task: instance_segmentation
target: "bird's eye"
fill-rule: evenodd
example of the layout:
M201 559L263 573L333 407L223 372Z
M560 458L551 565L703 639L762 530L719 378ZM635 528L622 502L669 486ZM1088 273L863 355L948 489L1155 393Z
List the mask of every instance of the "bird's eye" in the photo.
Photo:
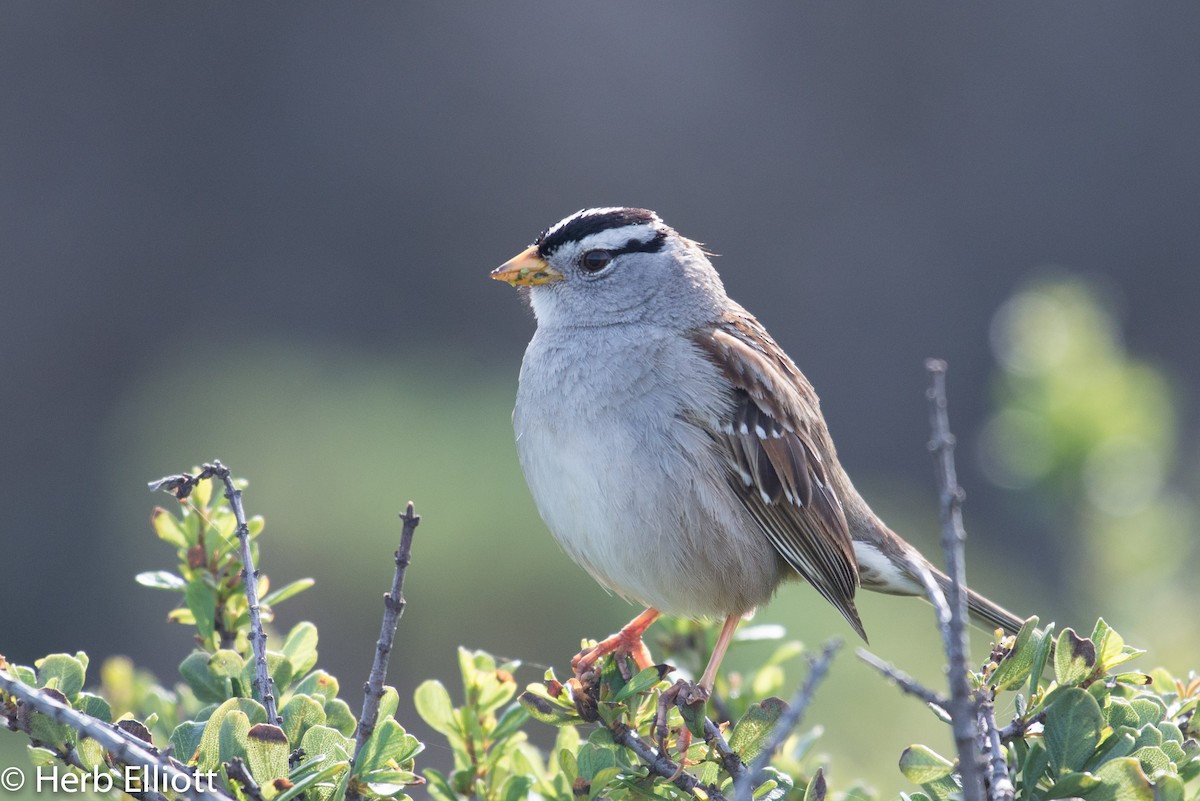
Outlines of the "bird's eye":
M612 259L612 255L609 251L601 249L592 249L583 253L579 260L581 268L588 272L598 272L608 265Z

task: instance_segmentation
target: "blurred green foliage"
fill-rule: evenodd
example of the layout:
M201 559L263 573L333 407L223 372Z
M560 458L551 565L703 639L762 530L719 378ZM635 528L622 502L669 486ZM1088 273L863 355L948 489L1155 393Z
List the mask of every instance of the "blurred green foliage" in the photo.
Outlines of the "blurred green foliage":
M1058 539L1067 554L1063 580L1065 594L1084 615L1100 611L1154 646L1163 659L1190 659L1200 638L1200 617L1189 613L1199 598L1195 566L1200 558L1200 510L1193 495L1184 491L1184 477L1176 477L1183 433L1179 406L1165 371L1127 352L1115 313L1098 288L1079 276L1053 272L1028 281L997 314L991 331L1000 368L996 380L996 410L981 438L987 474L998 484L1011 489L1031 518Z

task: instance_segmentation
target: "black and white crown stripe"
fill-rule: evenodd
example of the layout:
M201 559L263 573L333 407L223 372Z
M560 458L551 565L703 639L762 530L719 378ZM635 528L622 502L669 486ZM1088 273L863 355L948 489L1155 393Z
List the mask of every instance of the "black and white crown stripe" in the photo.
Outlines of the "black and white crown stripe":
M656 213L645 209L612 207L583 209L566 218L540 234L533 244L541 258L546 259L564 245L589 240L589 245L610 251L613 256L636 252L659 252L667 240L667 229Z

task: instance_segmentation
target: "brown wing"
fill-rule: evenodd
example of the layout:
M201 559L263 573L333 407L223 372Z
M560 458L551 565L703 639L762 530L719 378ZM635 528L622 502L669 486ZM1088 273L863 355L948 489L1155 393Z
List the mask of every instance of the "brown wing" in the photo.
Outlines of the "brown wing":
M735 387L732 409L716 430L710 431L728 461L730 486L781 556L843 614L858 634L867 639L853 601L858 582L857 566L845 513L830 480L822 452L828 439L812 386L754 318L745 312L730 312L713 328L695 332L694 341Z

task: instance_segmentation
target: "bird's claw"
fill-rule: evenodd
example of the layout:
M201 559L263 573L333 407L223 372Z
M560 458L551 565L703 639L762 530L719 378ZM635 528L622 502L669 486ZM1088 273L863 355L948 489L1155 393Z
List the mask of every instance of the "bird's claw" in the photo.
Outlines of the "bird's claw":
M710 696L710 691L694 682L681 679L659 696L653 727L660 753L666 753L668 748L668 738L670 733L668 718L671 705L677 707L685 718L685 724L681 728L676 742L680 755L681 770L686 761L686 753L691 744L692 734L686 722L689 717L703 718L705 706Z

